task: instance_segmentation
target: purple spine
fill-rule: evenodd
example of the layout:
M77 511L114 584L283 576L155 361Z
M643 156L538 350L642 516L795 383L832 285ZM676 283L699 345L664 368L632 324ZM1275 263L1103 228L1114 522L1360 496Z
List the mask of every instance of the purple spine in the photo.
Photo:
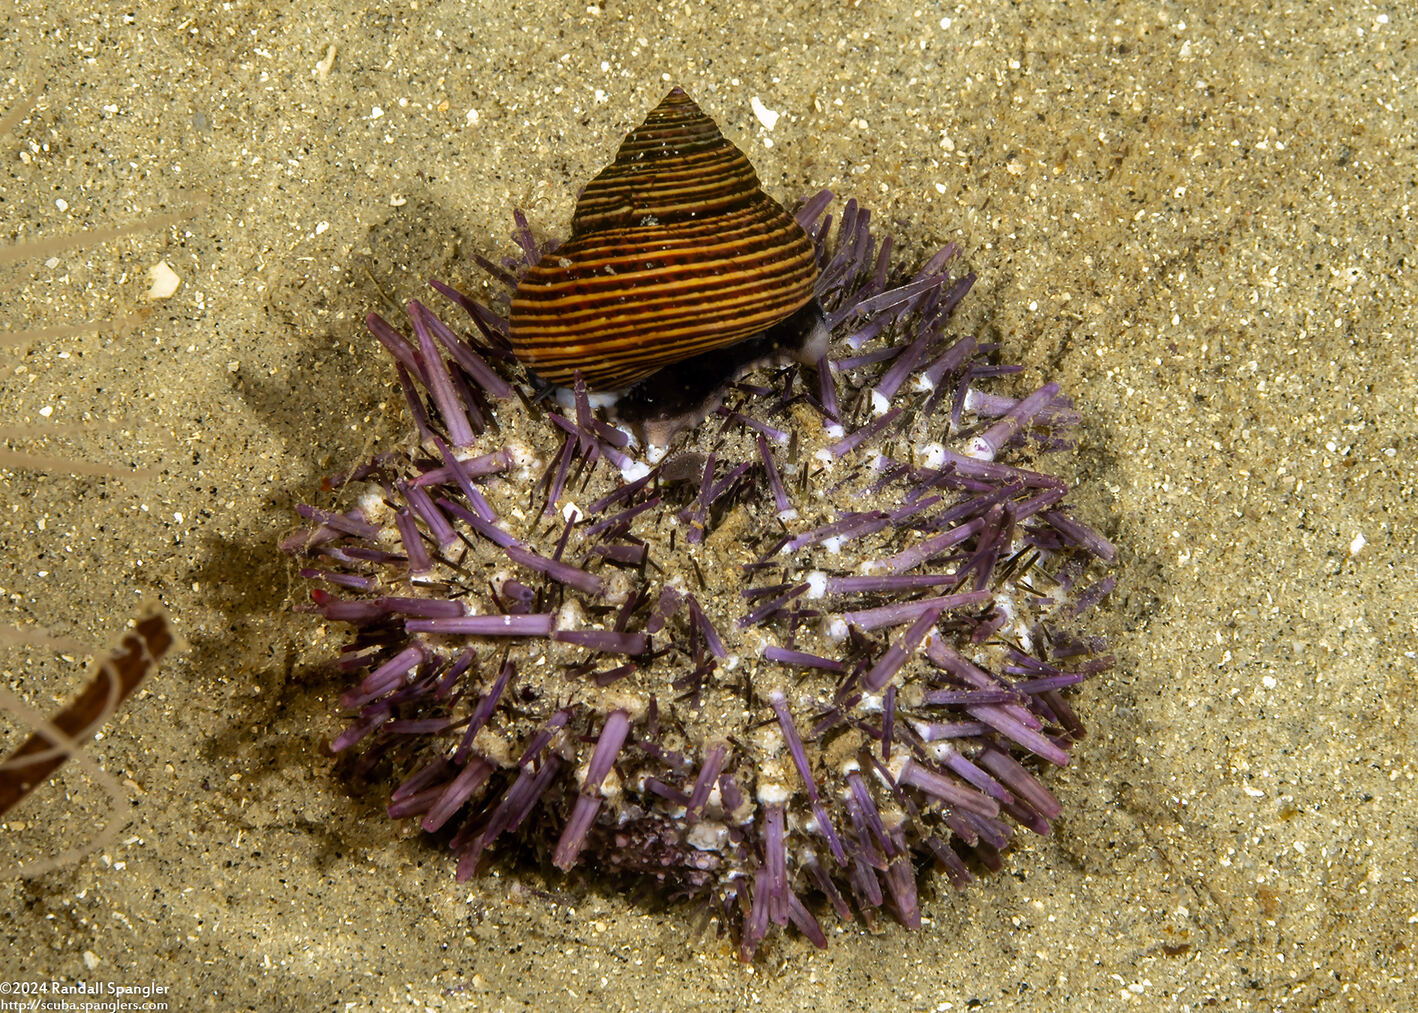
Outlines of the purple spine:
M576 862L601 803L600 788L625 741L629 728L629 714L623 710L616 710L608 716L587 767L587 772L572 813L553 853L553 863L564 871L570 869Z

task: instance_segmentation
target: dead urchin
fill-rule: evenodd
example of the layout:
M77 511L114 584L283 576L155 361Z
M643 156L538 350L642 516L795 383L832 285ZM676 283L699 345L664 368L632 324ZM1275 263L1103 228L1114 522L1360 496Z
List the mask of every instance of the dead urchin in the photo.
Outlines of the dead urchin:
M1081 632L1078 619L1111 591L1112 545L1068 511L1068 483L1035 468L1046 452L1071 447L1079 418L1053 382L1017 397L994 346L946 328L974 276L953 277L954 244L904 272L863 208L848 200L835 222L827 191L802 202L792 217L810 244L812 308L831 340L814 363L739 365L698 410L709 413L659 448L573 371L569 390L552 390L529 374L509 341L509 295L548 256L569 261L516 214L518 256L485 267L495 293L482 302L437 281L463 327L411 301L406 332L373 315L368 327L390 353L417 432L408 442L332 481L339 498L329 509L300 506L306 525L282 543L316 585L305 609L353 628L338 665L350 682L339 701L351 719L331 748L354 751L362 773L392 772L391 818L414 818L456 854L460 881L498 850L547 859L559 869L651 884L659 897L705 904L750 959L773 929L790 923L817 946L827 945L820 915L873 922L879 909L916 928L919 878L933 865L960 888L975 865L996 869L1018 826L1046 834L1061 810L1038 771L1065 762L1083 727L1064 698L1068 688L1111 666L1101 638Z

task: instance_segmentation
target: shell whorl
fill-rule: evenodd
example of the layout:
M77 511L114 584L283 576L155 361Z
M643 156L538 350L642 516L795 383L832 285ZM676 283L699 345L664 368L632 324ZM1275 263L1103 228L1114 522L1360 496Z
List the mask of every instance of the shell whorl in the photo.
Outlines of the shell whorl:
M567 386L578 369L590 389L626 387L667 365L755 336L794 313L812 298L817 271L813 247L801 227L778 203L764 193L751 163L682 90L676 87L622 143L613 162L593 179L578 200L568 241L529 270L512 296L509 338L517 358L547 381Z

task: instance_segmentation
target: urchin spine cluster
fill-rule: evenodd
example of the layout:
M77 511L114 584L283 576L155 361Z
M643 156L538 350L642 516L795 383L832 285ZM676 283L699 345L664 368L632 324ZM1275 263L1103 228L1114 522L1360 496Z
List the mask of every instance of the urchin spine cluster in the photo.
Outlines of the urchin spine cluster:
M886 908L907 926L919 925L918 868L935 863L957 887L969 880L968 858L996 868L1016 824L1044 834L1060 806L1029 768L1033 760L1062 765L1082 728L1062 692L1110 665L1101 638L1076 635L1074 622L1113 588L1095 569L1115 555L1109 542L1065 511L1065 481L1000 459L1014 449L1065 448L1079 419L1052 383L1019 400L980 390L989 378L1019 370L990 362L991 347L944 330L974 276L949 277L950 246L905 280L891 277L891 241L874 242L867 212L849 201L834 233L825 191L796 212L818 251L818 298L833 336L831 360L748 378L703 426L746 435L744 460L717 446L694 459L698 475L674 483L577 386L562 409L531 403L507 347L505 315L437 281L434 286L465 312L476 333L462 335L417 301L407 307L412 339L376 315L368 327L391 354L420 439L414 450L389 452L335 481L379 490L352 510L298 509L309 525L282 543L316 587L309 608L355 630L338 666L359 679L340 699L353 718L331 747L359 750L365 771L387 761L404 772L387 810L446 838L466 879L493 846L517 838L567 870L592 853L597 874L649 877L666 897L708 900L751 957L773 926L793 925L819 947L827 940L809 899L820 896L845 920ZM739 571L738 615L707 607L691 580L661 578L693 567L653 554L645 524L671 525L685 546L700 546L732 510L754 517L761 542ZM516 412L543 419L562 439L539 480L533 524L498 515L488 488L517 469L517 449L497 444L498 414ZM842 484L850 473L866 502L814 527L797 526L809 470L785 459L798 450L802 405L827 432L819 481ZM743 695L744 727L699 739L684 726L706 694L728 685ZM508 288L555 244L538 242L517 214L519 257L481 265ZM593 475L609 490L583 507L555 510L568 491L585 489ZM559 679L520 677L534 660L559 666ZM853 546L892 544L882 557L851 556ZM671 673L662 686L645 684L649 671Z

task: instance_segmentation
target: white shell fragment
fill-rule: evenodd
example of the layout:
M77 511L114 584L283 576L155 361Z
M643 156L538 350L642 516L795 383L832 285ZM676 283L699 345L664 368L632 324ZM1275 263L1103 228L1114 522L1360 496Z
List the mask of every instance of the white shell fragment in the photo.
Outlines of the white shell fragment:
M181 279L165 261L161 261L156 265L150 268L147 273L149 284L147 296L150 300L163 300L172 296L181 284Z
M777 111L768 108L757 96L753 96L750 102L752 110L759 121L768 130L773 130L781 114Z

